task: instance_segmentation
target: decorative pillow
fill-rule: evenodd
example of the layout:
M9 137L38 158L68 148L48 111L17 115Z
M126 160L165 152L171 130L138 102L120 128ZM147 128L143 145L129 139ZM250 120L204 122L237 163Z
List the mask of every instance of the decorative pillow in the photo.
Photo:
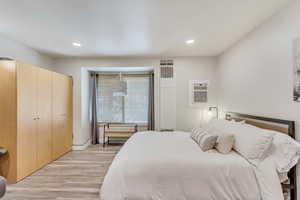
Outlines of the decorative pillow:
M235 138L234 140L234 135L232 134L225 134L218 136L218 137L215 148L221 153L226 154L228 154L232 149L234 144Z
M202 150L203 151L207 151L213 149L215 147L218 136L209 134L210 133L204 133L201 138L199 142L198 143L200 147Z
M207 133L204 129L200 128L194 128L192 131L191 135L190 135L193 140L198 144L199 144L201 140L203 135Z
M297 164L300 158L300 143L295 140L289 136L275 131L268 131L269 133L274 134L273 141L269 152L269 156L273 159L276 166L277 171L282 182L286 180L287 178L287 174L291 168Z
M191 131L191 137L198 134L202 133L206 130L200 127L198 128L193 128Z
M194 128L192 131L191 135L190 135L193 140L198 144L203 151L206 151L211 149L215 146L218 136L210 134L205 130L201 128Z

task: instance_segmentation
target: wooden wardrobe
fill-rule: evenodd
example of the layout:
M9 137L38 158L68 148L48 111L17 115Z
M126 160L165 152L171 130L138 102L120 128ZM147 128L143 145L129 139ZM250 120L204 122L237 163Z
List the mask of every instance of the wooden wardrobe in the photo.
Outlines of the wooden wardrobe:
M22 179L67 152L71 150L72 144L72 78L64 75L53 72L27 64L21 62L8 60L0 60L0 146L7 149L8 153L0 158L0 175L6 177L9 183L14 183Z

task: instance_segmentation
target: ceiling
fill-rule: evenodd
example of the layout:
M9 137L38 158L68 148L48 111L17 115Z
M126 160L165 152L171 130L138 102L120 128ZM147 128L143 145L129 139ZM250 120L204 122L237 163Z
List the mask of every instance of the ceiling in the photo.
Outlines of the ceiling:
M113 56L209 56L218 55L231 46L246 34L286 5L289 0L1 0L0 15L0 33L44 53L54 56L77 56L84 57ZM195 43L191 45L184 44L187 39L194 39ZM74 47L71 42L80 42L82 47Z

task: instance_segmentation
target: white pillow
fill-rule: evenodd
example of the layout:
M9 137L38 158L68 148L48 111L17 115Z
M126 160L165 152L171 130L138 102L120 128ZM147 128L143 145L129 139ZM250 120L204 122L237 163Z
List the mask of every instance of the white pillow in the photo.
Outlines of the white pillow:
M266 130L249 125L245 124L244 125L240 124L241 125L236 125L236 126L232 132L235 136L235 140L234 149L247 159L250 162L255 165L266 157L267 153L269 149L272 144L273 136L275 134L271 134L266 131Z
M272 157L273 160L276 166L277 171L280 178L283 183L287 178L287 174L291 168L297 164L300 158L300 143L295 140L289 136L288 135L273 131L269 131L269 133L274 134L273 141L269 152L269 156Z
M215 148L221 153L226 154L227 154L232 150L234 143L234 135L230 134L222 134L224 135L219 135L217 140Z
M219 131L223 129L225 127L230 126L228 125L232 124L232 122L227 120L221 119L214 119L210 121L210 122L203 126L203 128L210 131L214 130L218 130Z
M223 119L213 119L207 124L203 126L203 129L206 130L212 134L218 135L222 135L222 134L226 133L226 129L231 127L232 125L241 124L236 122Z
M225 133L234 135L235 141L233 148L250 162L256 166L259 162L265 158L266 154L272 143L273 137L274 134L271 134L265 130L257 127L246 124L232 122L225 120L214 120L206 126L209 130L214 130L216 134L220 136Z

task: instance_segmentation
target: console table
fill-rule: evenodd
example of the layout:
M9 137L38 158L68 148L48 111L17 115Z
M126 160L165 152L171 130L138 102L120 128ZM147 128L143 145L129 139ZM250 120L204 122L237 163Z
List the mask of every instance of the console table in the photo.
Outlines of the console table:
M105 123L104 126L103 141L103 145L104 147L106 143L105 140L106 136L108 138L107 143L108 144L109 144L110 138L125 138L127 139L137 132L138 125L133 123Z

